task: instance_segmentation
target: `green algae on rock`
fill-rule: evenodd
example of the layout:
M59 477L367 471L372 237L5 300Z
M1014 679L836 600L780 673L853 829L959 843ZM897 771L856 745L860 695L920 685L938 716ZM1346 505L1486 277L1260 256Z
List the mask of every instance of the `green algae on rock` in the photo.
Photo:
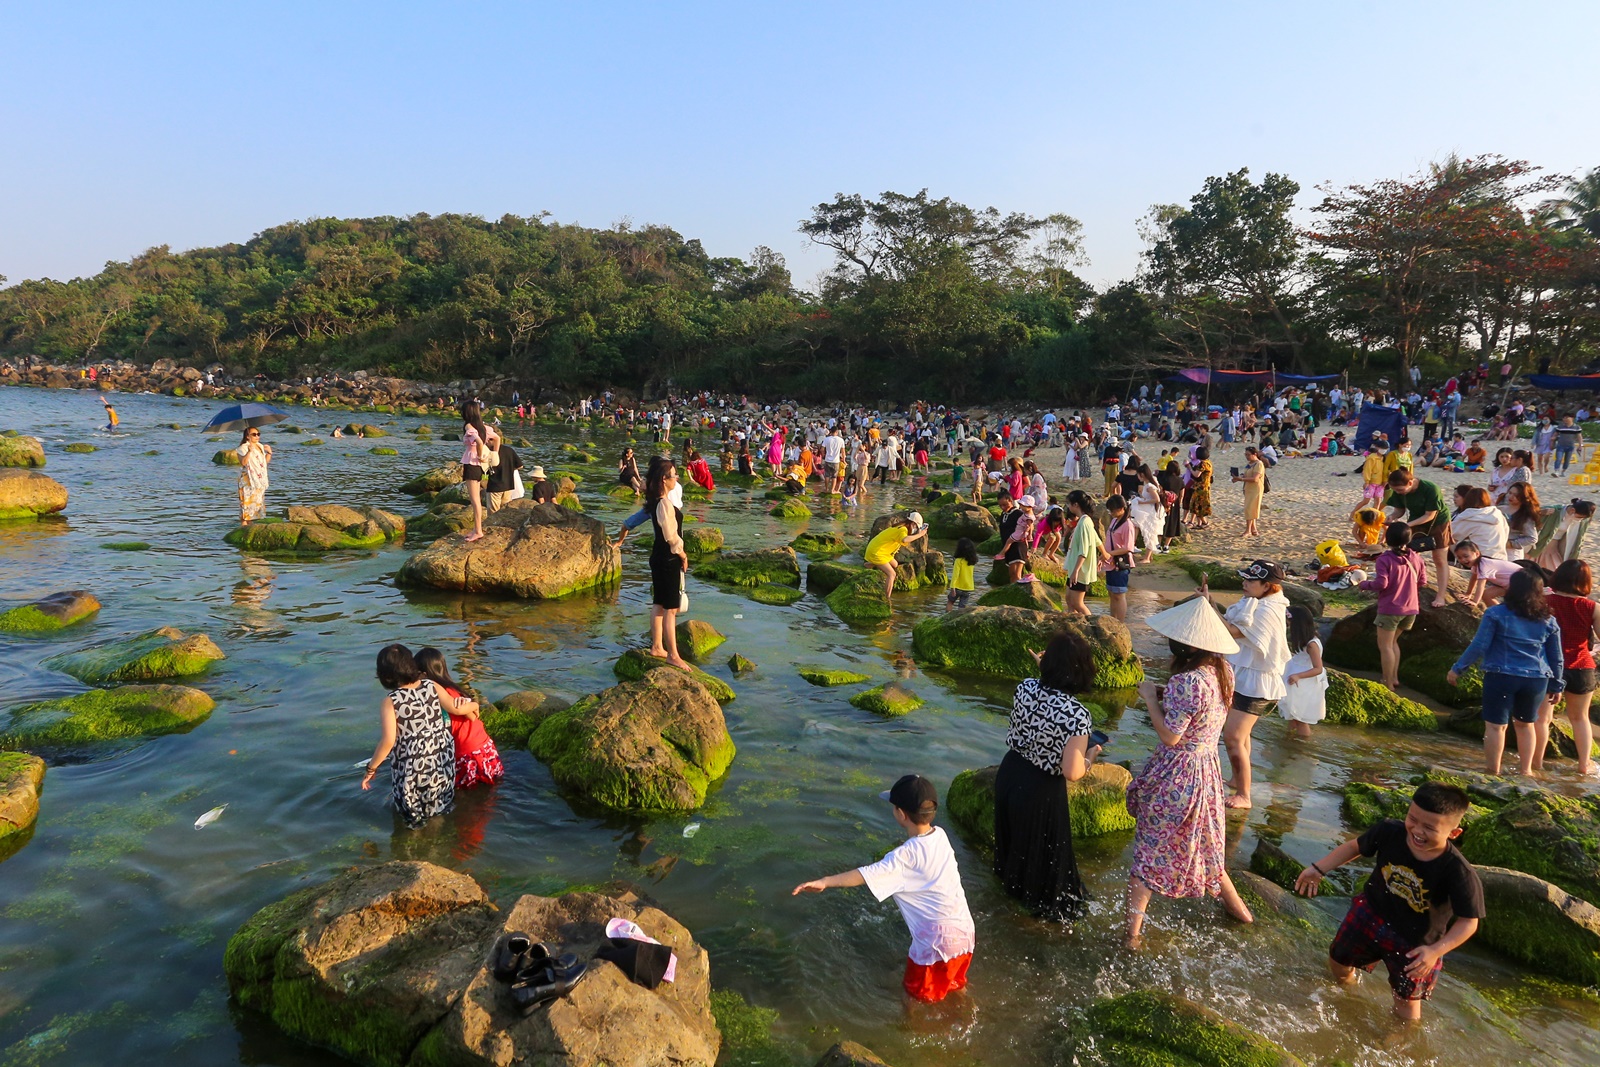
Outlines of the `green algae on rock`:
M28 753L5 751L0 753L0 860L10 856L30 838L39 810L38 800L46 773L45 761L39 757Z
M1484 892L1485 904L1490 918L1482 922L1474 939L1538 972L1591 986L1600 986L1600 908L1532 874L1490 865L1476 864L1476 870Z
M624 681L634 681L642 679L649 673L661 667L670 666L663 658L651 656L642 650L630 649L622 654L612 667L614 675ZM698 668L691 668L688 673L710 692L719 704L729 703L735 699L736 695L732 688L719 679L706 673Z
M1600 904L1600 796L1590 795L1574 798L1540 790L1511 801L1489 815L1476 820L1456 842L1471 863L1500 867L1536 876L1590 903Z
M766 583L753 587L744 587L743 591L748 598L762 604L777 606L787 606L803 598L805 594L802 590L791 586L772 583Z
M42 663L47 668L64 672L87 684L102 685L120 682L139 682L197 675L207 670L213 662L225 658L224 653L207 635L199 633L189 634L172 627L163 627L134 636L117 639L48 658Z
M1435 731L1439 729L1439 718L1425 706L1394 693L1379 683L1347 675L1340 671L1329 669L1325 702L1328 722L1346 725L1377 727L1402 730Z
M728 668L735 673L745 673L755 670L757 666L754 662L739 654L732 654L727 662Z
M1132 777L1128 770L1116 764L1095 762L1078 781L1066 783L1073 837L1080 839L1132 830L1135 822L1126 805L1126 793ZM994 845L995 780L998 769L997 765L975 770L963 771L953 779L947 791L945 807L951 819L967 841L986 854L992 854Z
M1058 611L1060 606L1051 595L1043 581L1012 583L988 590L977 601L977 606L1012 606L1044 611Z
M462 480L461 465L457 463L452 463L430 469L402 484L399 488L399 492L413 496L421 496L432 493L436 493L452 485L460 484Z
M1212 557L1185 554L1169 557L1182 570L1197 582L1205 578L1209 590L1242 591L1243 585L1238 573L1242 564L1231 563Z
M407 521L400 516L372 507L352 508L340 505L320 505L313 507L286 507L282 519L263 519L235 529L223 538L229 544L259 553L314 556L333 551L375 548L404 538Z
M204 720L214 708L214 702L205 692L184 686L159 684L155 685L129 685L107 690L94 690L68 697L30 703L8 709L0 734L0 750L70 748L97 742L182 732Z
M884 576L875 570L864 568L827 594L826 603L840 619L853 625L870 625L886 621L894 615Z
M573 703L565 698L534 689L515 691L492 703L481 704L480 713L485 729L500 748L525 748L532 732L549 715L568 708Z
M870 573L870 569L863 565L847 564L828 561L810 561L806 571L806 588L814 594L825 596L855 576Z
M803 521L809 519L813 516L812 510L805 504L799 500L792 497L778 502L769 510L768 514L783 521Z
M242 465L237 453L234 449L224 449L214 453L212 459L213 464L220 466L227 466L236 467Z
M799 535L790 542L790 547L796 552L815 558L829 558L843 554L850 549L843 537L835 534L806 532Z
M925 665L950 670L1019 679L1037 674L1033 651L1042 652L1057 633L1071 631L1083 637L1092 649L1096 667L1095 690L1127 689L1144 679L1142 664L1132 649L1131 638L1126 626L1107 615L1080 616L1051 613L1012 607L975 607L949 612L923 620L913 629L913 649L917 660Z
M678 649L686 658L700 662L704 662L711 652L728 640L710 624L702 620L689 619L680 621L676 624L675 631Z
M557 783L614 810L637 812L687 812L702 806L710 783L725 774L736 753L717 700L693 675L668 665L650 670L637 680L624 682L545 718L528 739L531 753L548 764Z
M1084 1026L1106 1062L1141 1067L1306 1067L1302 1061L1263 1036L1230 1021L1213 1010L1174 995L1149 991L1135 991L1097 1002L1088 1009Z
M30 604L21 605L0 614L0 632L37 634L54 632L77 624L91 617L100 610L101 604L91 593L81 590L54 593Z
M68 493L65 487L51 478L33 469L0 468L0 521L30 521L66 510Z
M852 706L880 715L896 717L905 715L923 706L925 700L898 682L889 682L853 695L849 701Z
M398 450L391 447L385 447L382 446L369 449L369 453L376 456L398 456Z
M780 548L743 552L723 552L699 564L694 570L695 575L706 580L741 586L756 586L770 583L796 586L800 585L800 567L793 548L784 547Z
M683 527L680 532L685 552L691 561L700 560L720 550L724 544L723 532L715 526L695 525Z
M394 577L398 586L429 587L465 592L506 593L528 599L555 599L614 582L621 573L621 552L612 545L601 522L556 505L518 499L484 518L484 538L470 543L460 538L441 539L406 560Z
M98 447L92 444L83 442L74 442L63 446L63 451L68 453L79 454L89 454L98 451Z
M831 668L809 665L798 665L797 672L802 678L814 686L829 687L860 683L869 680L869 675L841 668Z
M148 551L151 547L149 543L141 541L126 541L122 542L104 542L100 544L101 548L113 551L130 552Z
M35 437L20 435L0 436L0 468L40 468L45 466L47 461L41 440Z

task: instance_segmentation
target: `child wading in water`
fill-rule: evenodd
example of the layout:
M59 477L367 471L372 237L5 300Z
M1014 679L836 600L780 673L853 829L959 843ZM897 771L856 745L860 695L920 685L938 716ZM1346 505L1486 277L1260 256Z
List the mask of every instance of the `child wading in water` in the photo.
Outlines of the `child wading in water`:
M445 658L437 648L425 647L416 652L415 660L423 674L459 702L449 714L450 730L454 743L455 789L465 789L481 783L492 784L504 776L504 769L496 747L482 723L477 702L463 697L463 690L450 676Z
M1322 660L1322 647L1314 618L1307 607L1296 605L1290 607L1288 615L1288 642L1292 655L1285 668L1286 695L1279 701L1278 710L1283 717L1291 722L1294 735L1302 739L1309 739L1311 735L1310 724L1321 722L1326 714L1325 701L1328 679Z
M1429 999L1443 965L1443 957L1473 936L1485 914L1483 891L1477 873L1452 842L1461 832L1459 824L1470 803L1464 789L1431 781L1417 788L1404 820L1384 819L1303 870L1295 882L1296 892L1313 897L1325 875L1358 856L1375 857L1375 866L1364 891L1355 898L1330 947L1330 965L1334 978L1343 985L1356 982L1359 970L1371 971L1381 959L1388 972L1395 1016L1409 1020L1420 1020L1422 1001Z
M956 545L950 577L950 585L947 594L947 610L967 607L975 588L974 569L978 559L976 546L970 538L960 538Z
M920 1002L941 1002L950 992L965 988L975 942L975 928L963 891L953 850L944 831L932 823L937 810L937 793L931 782L917 775L906 775L881 797L891 802L895 819L908 838L877 863L797 885L792 894L866 885L879 902L893 895L913 939L902 983L907 994Z

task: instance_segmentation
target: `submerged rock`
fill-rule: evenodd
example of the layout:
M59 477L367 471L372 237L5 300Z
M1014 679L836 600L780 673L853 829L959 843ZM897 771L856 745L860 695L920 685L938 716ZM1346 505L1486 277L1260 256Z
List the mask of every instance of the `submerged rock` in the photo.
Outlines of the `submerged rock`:
M95 690L69 697L29 703L9 709L0 736L0 750L71 748L98 742L182 732L205 720L216 704L202 691L181 685L127 685L108 690Z
M1591 986L1600 985L1600 908L1534 875L1494 866L1476 865L1489 917L1482 922L1474 939L1522 963L1535 972Z
M728 640L710 624L699 619L690 619L677 622L675 629L676 639L680 654L691 660L700 661L706 660L711 652Z
M1340 671L1329 669L1325 701L1327 722L1359 726L1372 726L1405 730L1436 731L1439 727L1438 716L1425 706L1394 693L1380 683L1350 676Z
M68 493L65 487L47 476L30 469L0 468L0 521L13 520L30 520L63 511L68 504Z
M727 662L728 668L735 673L745 673L755 670L757 666L754 662L738 654L733 654Z
M197 675L207 670L212 663L226 656L205 633L187 634L173 627L162 627L136 636L117 639L46 659L43 664L47 668L64 672L87 684L102 685L117 682L136 682Z
M57 631L83 621L99 611L102 604L92 595L84 590L53 593L30 604L18 606L0 614L0 632L23 633L44 633Z
M625 682L546 717L532 733L528 746L535 756L548 764L557 783L614 810L636 812L690 812L703 804L710 783L725 774L736 753L717 700L690 673L668 666L651 670L638 680Z
M1506 868L1541 878L1592 904L1600 904L1600 796L1567 797L1541 790L1513 801L1472 824L1456 843L1472 863Z
M890 1067L889 1064L869 1049L853 1041L844 1041L832 1045L816 1063L814 1067Z
M796 586L800 585L800 569L794 550L788 547L744 552L724 552L695 566L693 573L702 579L740 586L756 586L770 583Z
M1019 679L1037 674L1033 651L1043 651L1058 632L1074 631L1086 640L1092 649L1096 665L1095 690L1128 689L1145 678L1139 658L1134 653L1126 626L1107 615L1080 616L1059 614L1012 607L975 607L945 613L922 621L913 629L913 649L918 661L939 668Z
M1304 1067L1304 1062L1261 1035L1228 1020L1211 1009L1174 995L1149 991L1135 991L1097 1002L1088 1009L1084 1025L1098 1052L1108 1063L1160 1067Z
M602 523L553 504L537 504L525 499L512 501L499 511L484 517L485 537L473 543L454 537L440 540L408 559L395 576L401 586L424 586L468 592L505 593L524 598L551 599L615 581L620 575L622 553L611 545Z
M799 665L796 672L805 680L813 685L825 687L832 687L851 684L856 684L869 680L868 675L841 668L830 668L818 666Z
M255 552L316 555L331 551L373 548L404 538L407 522L400 516L372 507L352 508L340 505L320 505L313 507L293 506L286 508L282 519L263 519L235 529L224 537L227 543Z
M46 466L46 458L42 443L39 438L23 435L0 436L0 468L39 468Z
M1133 776L1127 769L1115 764L1095 762L1078 781L1066 783L1073 837L1080 838L1099 836L1134 829L1135 822L1126 805L1126 795ZM971 844L987 854L992 854L994 846L995 781L999 767L995 765L977 770L963 771L953 779L947 791L945 807L952 821Z
M224 449L214 453L212 459L213 464L220 466L238 467L242 464L235 449Z
M34 755L18 752L0 752L0 859L6 858L29 839L38 814L38 800L44 780L46 767L44 760Z
M665 659L649 655L642 650L629 649L617 660L613 667L614 675L624 681L634 681L642 679L649 673L659 668L670 666ZM736 694L727 684L697 668L691 668L688 673L710 692L719 704L734 701Z
M264 1015L284 1033L371 1067L398 1067L405 1064L481 1064L559 1063L565 1067L658 1067L663 1063L712 1065L721 1044L711 1013L707 956L682 926L634 894L571 893L555 898L524 895L506 912L499 912L471 877L427 863L398 861L351 870L268 906L249 919L229 941L223 958L230 989L239 1005ZM494 944L504 932L521 931L561 952L588 959L605 943L605 923L613 917L631 920L678 955L676 980L651 991L631 982L617 966L599 960L568 996L525 1016L513 1009L504 986L487 969Z
M869 568L864 566L824 561L813 561L808 564L806 572L806 587L811 593L825 596L853 577L868 572Z
M84 442L74 442L63 446L63 451L68 453L79 454L89 454L98 451L97 446Z
M849 700L852 706L881 715L896 717L907 714L923 706L926 701L899 682L889 682L854 695Z

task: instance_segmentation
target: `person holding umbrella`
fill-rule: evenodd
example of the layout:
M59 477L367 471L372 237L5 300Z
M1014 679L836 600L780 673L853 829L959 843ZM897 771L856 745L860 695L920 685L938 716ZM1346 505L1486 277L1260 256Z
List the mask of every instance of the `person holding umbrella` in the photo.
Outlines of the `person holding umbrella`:
M241 524L246 526L264 514L264 494L268 487L268 465L272 458L272 447L261 442L259 427L286 421L290 415L275 407L257 402L225 407L202 430L203 434L243 430L242 442L235 451L241 466L238 491L240 504Z

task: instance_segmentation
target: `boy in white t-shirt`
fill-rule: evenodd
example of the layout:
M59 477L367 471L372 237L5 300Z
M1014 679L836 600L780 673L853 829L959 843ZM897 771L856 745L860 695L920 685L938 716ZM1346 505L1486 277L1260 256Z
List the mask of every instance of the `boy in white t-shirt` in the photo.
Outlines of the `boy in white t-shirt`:
M908 995L922 1002L941 1002L950 992L965 988L975 942L975 929L959 877L955 856L944 830L932 824L937 810L937 792L929 781L917 775L905 775L881 796L892 804L894 817L909 838L876 863L798 885L791 895L837 887L867 886L879 902L893 895L913 938L902 983Z

